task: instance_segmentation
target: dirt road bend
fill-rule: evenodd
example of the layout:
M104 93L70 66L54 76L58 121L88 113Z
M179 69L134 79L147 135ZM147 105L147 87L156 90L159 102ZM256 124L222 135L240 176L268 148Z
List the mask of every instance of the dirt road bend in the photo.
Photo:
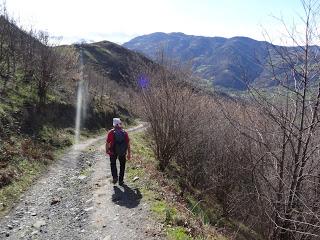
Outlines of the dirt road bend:
M138 189L132 187L128 180L125 186L112 185L109 158L105 156L104 145L104 136L96 138L88 140L69 150L41 177L35 183L21 198L19 203L4 217L0 221L0 239L47 239L67 240L80 239L100 240L127 239L164 239L161 229L161 224L156 222L152 217L147 203ZM143 125L129 130L134 131L142 130Z

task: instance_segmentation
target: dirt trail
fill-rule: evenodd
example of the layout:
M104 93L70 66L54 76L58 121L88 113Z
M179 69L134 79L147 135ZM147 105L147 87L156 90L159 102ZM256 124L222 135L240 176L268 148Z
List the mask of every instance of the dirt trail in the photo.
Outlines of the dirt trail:
M99 240L126 239L164 239L161 230L161 225L152 219L148 205L144 200L139 190L132 187L128 180L125 186L114 185L110 182L111 177L109 160L104 153L104 137L97 137L78 145L77 149L71 149L61 157L59 161L51 166L49 170L22 196L19 203L4 218L0 219L0 239L70 239L95 239ZM141 130L141 126L130 131Z

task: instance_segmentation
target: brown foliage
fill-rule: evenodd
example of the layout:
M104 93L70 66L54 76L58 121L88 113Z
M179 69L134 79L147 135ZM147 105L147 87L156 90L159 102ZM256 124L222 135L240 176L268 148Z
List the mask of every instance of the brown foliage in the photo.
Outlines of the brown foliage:
M284 53L282 48L273 49L278 52L280 59L289 67L278 76L277 65L270 60L271 69L274 70L274 78L281 82L280 90L272 96L251 88L251 95L248 101L242 100L237 102L216 96L209 96L191 87L192 76L181 68L170 65L165 68L144 67L142 72L148 83L146 87L142 87L140 92L142 111L145 117L150 123L150 129L155 145L154 150L161 170L175 167L183 187L188 191L196 190L199 198L205 199L209 202L218 201L223 206L223 216L236 218L244 222L267 238L274 239L316 239L320 235L319 206L320 167L319 162L319 120L320 88L315 91L312 82L320 76L317 55L310 46L310 41L301 50ZM293 77L295 85L290 83Z
M18 175L16 170L15 170L11 168L1 169L0 167L0 189L5 186L11 183L16 177Z

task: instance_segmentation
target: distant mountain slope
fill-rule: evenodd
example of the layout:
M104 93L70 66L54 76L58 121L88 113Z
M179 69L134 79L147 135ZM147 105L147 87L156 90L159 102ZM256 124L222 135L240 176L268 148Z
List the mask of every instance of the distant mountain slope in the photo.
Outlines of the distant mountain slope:
M187 35L180 33L172 33L168 34L162 33L155 33L137 37L122 45L129 49L137 51L145 54L155 60L158 51L163 49L168 57L181 60L183 62L192 62L193 69L202 78L210 80L214 86L241 90L247 88L243 82L245 73L247 81L251 83L257 80L264 81L259 78L264 71L264 66L268 54L267 47L269 43L261 41L257 41L246 37L234 37L229 39L220 37L207 37ZM264 74L264 79L270 76Z
M83 47L83 52L84 62L94 66L94 68L108 78L117 82L123 85L131 85L133 84L130 73L130 69L134 69L136 67L142 62L152 62L143 55L127 49L117 44L107 41L98 42L89 44L75 45L76 49L79 50Z

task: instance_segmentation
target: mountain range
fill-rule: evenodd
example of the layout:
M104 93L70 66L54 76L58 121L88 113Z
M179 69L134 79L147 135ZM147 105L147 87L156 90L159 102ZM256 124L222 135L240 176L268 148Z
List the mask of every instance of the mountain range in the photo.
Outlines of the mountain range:
M164 53L167 58L177 60L182 63L190 65L196 77L194 79L195 84L224 91L241 90L246 90L249 85L257 87L272 87L276 86L280 83L274 80L274 70L276 75L283 76L287 73L290 66L283 59L279 59L279 55L277 52L301 54L301 48L297 47L293 47L277 46L265 41L259 41L246 37L234 37L230 38L216 37L208 37L188 35L181 33L161 33L159 32L137 37L122 45L122 46L108 41L104 41L82 45L84 60L105 76L123 85L129 86L135 83L131 75L132 69L137 69L140 63L145 62L149 63L156 62L160 53ZM270 59L279 66L275 69L271 69L270 63ZM320 50L318 46L309 47L316 53ZM303 63L298 59L294 64L298 65ZM293 82L294 79L288 79ZM74 45L78 48L81 46Z
M122 45L125 47L144 54L155 61L161 51L169 58L178 60L183 63L191 63L193 72L199 77L208 81L210 85L217 89L238 90L247 90L248 84L267 87L273 86L277 84L273 79L273 75L268 63L270 55L272 60L277 60L277 54L275 54L275 49L285 49L289 51L295 48L289 47L276 46L264 41L259 41L246 37L234 37L230 38L216 37L208 37L188 35L181 33L163 33L159 32L137 37Z

